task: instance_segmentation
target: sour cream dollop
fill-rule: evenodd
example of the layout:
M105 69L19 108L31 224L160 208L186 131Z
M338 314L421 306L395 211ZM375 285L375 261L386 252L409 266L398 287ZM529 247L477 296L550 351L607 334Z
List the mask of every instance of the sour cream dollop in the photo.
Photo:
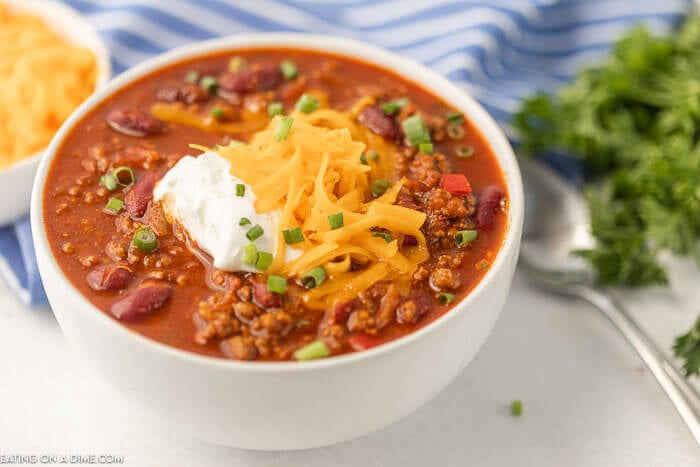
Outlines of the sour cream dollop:
M261 226L264 231L262 236L253 241L259 250L275 254L277 247L277 233L280 216L279 210L258 214L254 207L256 199L251 187L230 173L230 163L215 152L206 152L197 157L185 156L176 163L157 184L154 190L154 199L161 202L166 216L182 225L199 248L211 255L216 268L229 271L256 271L255 266L242 263L244 246L252 242L245 236L249 229L256 224ZM285 257L287 261L299 256L302 252L287 246ZM237 196L236 191L237 185L244 185L245 191L243 196ZM251 220L249 225L241 226L240 221L243 217Z

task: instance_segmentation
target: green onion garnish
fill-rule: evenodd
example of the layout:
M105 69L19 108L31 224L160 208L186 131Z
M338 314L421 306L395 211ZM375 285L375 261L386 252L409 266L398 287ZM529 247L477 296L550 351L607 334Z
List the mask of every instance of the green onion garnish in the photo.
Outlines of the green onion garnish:
M473 241L477 238L478 234L476 230L461 230L456 233L454 239L455 237L455 242L458 247L465 246Z
M188 71L185 77L185 81L188 83L196 83L200 80L199 79L200 76L198 72L194 70L189 70L191 71Z
M283 294L285 292L287 285L287 279L284 277L276 275L270 275L267 279L267 289L271 292L279 294Z
M386 180L380 179L381 180L376 180L372 183L371 190L372 194L376 197L383 195L391 186L390 182Z
M459 124L449 124L446 129L447 136L453 139L457 140L463 138L465 134L463 126Z
M299 111L307 114L312 112L317 109L320 105L320 101L315 97L309 94L303 94L296 103L295 108Z
M216 107L210 109L210 114L214 117L218 119L223 118L225 114L223 109Z
M312 269L302 276L302 282L306 288L314 288L320 285L324 282L327 276L325 269L321 266L317 266Z
M464 117L462 113L454 112L449 112L447 115L447 119L448 123L453 124L463 124L464 122Z
M382 105L382 111L387 115L392 115L396 113L400 109L409 103L411 101L405 97L400 99L393 101L388 102Z
M303 328L308 326L311 324L310 321L306 319L301 319L297 324L297 328Z
M284 112L284 107L282 102L273 102L269 104L267 108L269 117L271 118L277 115L282 115Z
M417 146L422 143L431 143L431 138L430 133L421 116L417 114L406 119L401 123L406 137L412 146Z
M342 212L338 212L330 215L328 215L328 219L331 230L342 228L344 225L343 213Z
M110 173L109 173L100 177L100 182L106 189L110 191L114 191L117 189L118 183L116 177Z
M255 264L256 268L261 270L265 270L269 268L273 261L273 255L270 253L262 251L258 251L257 258Z
M363 152L360 157L360 161L363 165L367 165L367 159L365 154Z
M420 143L419 146L419 152L421 153L428 154L432 154L434 150L434 146L433 143Z
M293 79L298 76L298 69L296 65L290 60L283 60L280 64L280 69L285 79L289 80Z
M144 253L149 253L153 251L157 246L157 237L155 233L148 227L144 226L136 230L131 243Z
M202 77L199 84L205 90L210 94L214 94L218 87L218 80L213 76L207 75Z
M275 130L274 137L275 141L284 141L288 136L291 129L294 120L290 117L281 117L279 121Z
M304 236L302 231L300 227L295 227L296 228L282 230L283 236L285 240L286 244L293 244L305 241L304 240Z
M131 168L126 166L119 166L112 171L112 175L116 180L117 184L124 187L128 187L134 184L136 180L135 174Z
M102 210L106 213L114 215L118 214L124 205L123 201L117 198L110 198Z
M247 231L246 236L250 241L254 241L258 238L262 236L264 232L263 228L258 224L257 224Z
M238 56L235 56L230 59L228 66L229 71L235 72L243 70L247 68L247 63L242 57Z
M448 305L452 303L456 297L455 294L443 292L444 293L440 293L437 297L437 300L439 304L444 306Z
M514 417L518 417L522 415L523 410L523 406L522 401L519 400L515 400L511 402L510 407L511 415Z
M327 346L324 341L319 339L299 349L294 352L294 356L297 360L302 361L315 359L327 357L331 354L330 350Z
M256 262L258 254L258 250L255 244L252 243L245 245L243 252L243 263L247 265L254 265Z
M367 152L368 157L373 161L377 161L379 157L379 153L375 150L372 149Z
M236 188L235 186L236 192L236 196L241 197L243 197L245 193L245 185L243 184L236 184Z
M461 159L465 159L469 158L473 156L475 152L475 149L471 146L462 146L458 148L457 147L456 153L457 157Z
M250 225L251 223L250 219L246 218L247 217L242 217L239 221L239 226L241 226Z
M390 234L385 232L372 232L371 236L372 235L374 237L380 237L384 239L387 243L390 243L392 240L392 238Z

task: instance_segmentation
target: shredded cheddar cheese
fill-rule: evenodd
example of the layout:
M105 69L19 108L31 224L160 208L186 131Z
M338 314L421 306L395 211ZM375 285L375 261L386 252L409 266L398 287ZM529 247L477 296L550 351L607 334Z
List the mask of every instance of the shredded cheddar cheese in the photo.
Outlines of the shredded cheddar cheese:
M323 266L330 277L323 284L304 293L303 298L311 308L326 309L330 304L356 295L378 281L394 280L397 284L407 286L413 272L428 256L425 240L420 229L426 218L424 213L394 204L404 180L398 180L381 196L374 198L370 189L373 180L388 177L389 170L379 164L367 165L360 161L369 140L384 156L377 160L389 159L395 150L390 143L374 141L373 134L356 124L351 116L331 109L320 109L308 115L296 112L291 115L294 121L290 132L283 141L276 141L274 134L281 117L275 117L266 128L255 134L247 144L222 147L216 151L230 162L232 174L250 185L257 198L255 209L260 213L276 210L281 212L278 235L278 246L269 272L293 278L302 276L316 266ZM303 255L285 264L283 230L301 227L305 241L293 245L303 250ZM334 229L328 217L342 212L342 226ZM417 241L417 246L403 246L404 235L414 236ZM373 235L378 231L386 233L391 237Z
M86 49L69 45L48 28L41 19L29 14L15 14L7 10L0 1L0 167L7 166L45 147L64 120L94 89L97 76L96 58L92 52Z

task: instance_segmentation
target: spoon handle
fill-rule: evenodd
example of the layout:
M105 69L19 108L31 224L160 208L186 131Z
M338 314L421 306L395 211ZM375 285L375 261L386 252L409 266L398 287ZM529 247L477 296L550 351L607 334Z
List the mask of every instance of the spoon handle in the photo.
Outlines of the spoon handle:
M643 360L671 401L686 424L696 442L700 445L700 396L697 392L640 327L623 306L609 294L590 287L578 285L571 285L571 293L585 299L599 309L627 340Z

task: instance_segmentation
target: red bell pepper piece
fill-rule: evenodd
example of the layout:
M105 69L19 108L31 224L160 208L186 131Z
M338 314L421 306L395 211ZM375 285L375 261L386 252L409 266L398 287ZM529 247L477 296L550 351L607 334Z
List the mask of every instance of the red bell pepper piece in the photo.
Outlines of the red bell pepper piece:
M440 180L441 186L447 191L453 194L458 195L467 195L471 193L472 189L470 184L465 175L461 174L443 174Z

